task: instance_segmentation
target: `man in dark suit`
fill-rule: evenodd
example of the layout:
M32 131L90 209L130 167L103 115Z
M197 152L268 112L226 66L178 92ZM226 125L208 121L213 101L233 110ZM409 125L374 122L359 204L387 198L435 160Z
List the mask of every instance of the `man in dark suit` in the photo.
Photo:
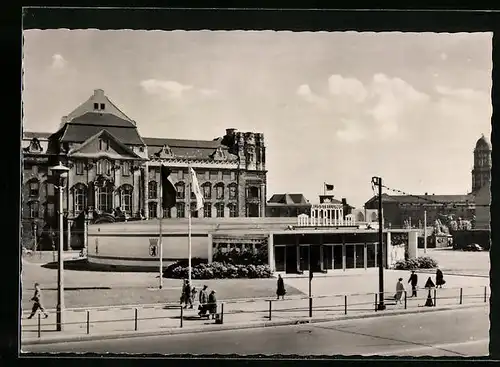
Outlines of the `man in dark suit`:
M415 271L412 271L409 279L408 283L411 283L412 290L412 294L411 297L417 297L417 291L418 277L416 273L415 275Z

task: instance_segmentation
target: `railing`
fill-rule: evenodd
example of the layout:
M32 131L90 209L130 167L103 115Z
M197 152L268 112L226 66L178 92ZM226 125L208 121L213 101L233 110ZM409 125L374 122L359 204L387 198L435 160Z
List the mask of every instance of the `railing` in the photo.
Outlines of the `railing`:
M306 321L314 317L329 319L333 317L357 313L378 312L380 301L380 293L354 293L328 296L302 297L289 297L283 300L265 298L238 300L225 300L219 303L215 313L206 312L208 316L213 316L215 324L223 324L225 318L231 323L247 323L277 320L287 320ZM178 304L169 303L161 304L75 308L65 310L65 318L72 312L74 321L63 322L64 331L69 331L66 327L73 328L73 332L81 333L83 328L86 334L90 334L92 327L100 326L105 331L111 332L120 331L138 331L141 327L145 330L151 330L161 328L183 328L186 321L203 320L197 316L189 315L190 309L186 309ZM488 287L464 287L458 288L419 289L420 297L411 297L407 295L407 290L403 292L399 301L394 300L394 292L386 292L382 295L387 310L394 309L409 309L419 307L429 307L471 304L482 304L488 302ZM40 339L42 332L51 331L52 336L57 325L53 322L44 322L39 312L36 324L22 325L22 331L27 332L36 332ZM102 311L113 311L115 314L111 319ZM106 325L114 324L113 329ZM146 314L153 312L152 317ZM196 307L192 311L198 312ZM30 313L24 312L24 316Z

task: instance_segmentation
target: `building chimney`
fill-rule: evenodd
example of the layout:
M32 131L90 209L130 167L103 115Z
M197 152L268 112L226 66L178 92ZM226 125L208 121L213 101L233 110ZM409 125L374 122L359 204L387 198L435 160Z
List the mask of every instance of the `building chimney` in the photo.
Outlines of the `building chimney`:
M347 205L347 203L346 198L342 198L341 200L343 205L345 205L343 206Z
M95 89L94 91L94 95L95 97L99 97L104 96L104 91L101 89Z

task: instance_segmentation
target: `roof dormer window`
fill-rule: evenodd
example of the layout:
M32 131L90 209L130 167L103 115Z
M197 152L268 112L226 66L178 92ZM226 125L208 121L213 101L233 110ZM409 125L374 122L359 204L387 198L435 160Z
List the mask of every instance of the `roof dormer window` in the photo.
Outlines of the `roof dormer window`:
M109 141L106 139L99 139L99 150L101 151L105 151L109 150Z
M105 104L104 103L100 103L100 110L104 110L105 108Z
M99 104L98 103L94 103L94 110L99 110Z

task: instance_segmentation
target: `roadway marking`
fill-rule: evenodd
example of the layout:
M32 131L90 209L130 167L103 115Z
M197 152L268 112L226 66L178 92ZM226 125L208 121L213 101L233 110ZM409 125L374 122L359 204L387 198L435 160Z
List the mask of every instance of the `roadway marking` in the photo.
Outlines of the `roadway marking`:
M415 352L420 351L424 351L430 349L437 349L456 354L464 356L468 355L448 349L449 348L458 347L468 345L473 345L478 344L489 343L489 338L484 338L486 339L482 339L471 341L461 342L441 344L425 346L418 346L411 348L407 348L388 351L383 352L367 353L361 354L364 356L372 356L385 355L383 356L392 355L399 355L405 353Z

